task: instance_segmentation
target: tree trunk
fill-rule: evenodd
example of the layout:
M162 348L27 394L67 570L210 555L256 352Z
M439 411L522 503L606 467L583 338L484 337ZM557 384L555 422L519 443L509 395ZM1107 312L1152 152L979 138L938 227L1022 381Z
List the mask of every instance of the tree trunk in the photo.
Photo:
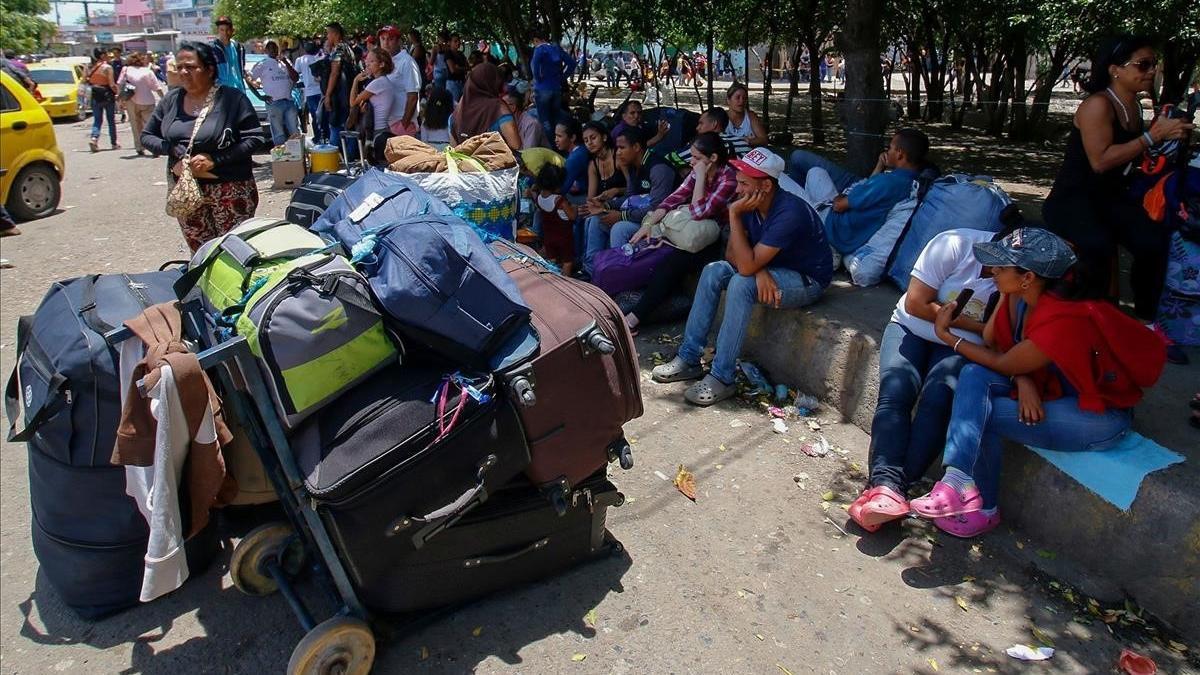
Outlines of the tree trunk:
M790 67L788 73L790 81L785 116L785 125L789 131L792 125L794 101L798 94L798 84L799 62L802 47L798 44L795 48L792 54Z
M769 41L765 61L763 61L764 67L763 98L762 111L760 115L761 121L768 134L771 128L770 115L770 101L772 92L773 76L773 63L777 46L776 40L776 36L772 34Z
M749 40L749 34L747 33L744 38L744 69L745 83L748 87L751 80L750 71L750 60L751 50ZM735 81L737 80L736 73L736 68L735 71Z
M1026 138L1032 137L1034 132L1048 117L1049 103L1052 97L1053 89L1059 78L1068 58L1066 46L1062 43L1057 43L1051 51L1049 70L1040 76L1039 80L1035 83L1032 107L1028 112Z
M1008 117L1009 108L1008 104L1012 85L1012 70L1009 66L1006 55L998 55L993 68L993 84L991 88L992 107L987 130L989 135L999 137L1003 135L1003 130Z
M1025 78L1025 73L1028 61L1028 44L1023 31L1016 35L1010 67L1012 82L1012 99L1013 103L1012 116L1009 128L1009 139L1016 141L1028 140L1028 123L1027 94Z
M877 160L882 144L882 136L887 124L887 110L883 100L883 91L879 60L883 6L882 0L846 0L846 18L840 40L846 68L845 108L847 128L847 162L849 170L860 175L869 175Z
M813 145L820 146L825 144L825 132L823 124L823 115L820 73L818 59L813 55L817 54L817 42L815 37L810 37L806 42L805 46L808 50L810 55L808 92L810 103L810 123Z
M711 30L707 35L706 41L707 57L707 69L706 76L707 98L708 108L714 107L714 91L713 87L714 71L713 65L714 55L714 35Z
M1189 78L1195 69L1200 58L1200 49L1188 49L1175 40L1165 43L1163 50L1162 85L1160 100L1165 103L1178 103L1184 99L1188 92Z
M908 47L909 65L909 74L907 92L907 116L911 119L920 119L922 114L922 107L920 98L921 86L921 74L922 66L919 52L911 43Z

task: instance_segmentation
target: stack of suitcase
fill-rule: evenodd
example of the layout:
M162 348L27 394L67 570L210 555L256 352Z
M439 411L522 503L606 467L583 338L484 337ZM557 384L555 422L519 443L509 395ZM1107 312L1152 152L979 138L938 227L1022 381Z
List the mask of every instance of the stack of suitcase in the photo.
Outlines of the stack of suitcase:
M458 366L407 342L404 363L378 373L303 423L290 439L313 504L329 532L364 603L381 611L404 612L451 604L545 576L620 548L606 531L606 511L624 500L606 476L608 462L618 460L625 469L633 465L621 425L643 413L635 346L618 307L598 288L560 275L530 249L499 239L490 248L531 310L529 325L512 336L493 358L489 376L451 397L445 396L445 376ZM324 204L343 221L335 227L318 215L312 229L345 231L345 216L372 199L340 197L353 182L314 177L297 189L287 215L314 214ZM377 184L382 178L369 172L363 183ZM391 197L397 189L375 187Z
M561 275L530 249L499 239L481 250L500 277L509 279L530 311L527 320L498 346L483 367L460 363L426 339L419 327L394 336L402 356L322 405L318 412L293 423L248 396L244 374L215 378L230 411L256 429L247 435L266 464L281 445L267 440L283 437L303 481L303 501L282 500L301 515L314 513L363 606L382 612L408 612L455 604L500 589L535 580L621 548L606 530L606 511L624 500L607 477L609 462L633 466L621 426L643 413L634 343L617 306L599 289ZM72 545L70 573L45 548L46 510L37 508L36 551L67 604L91 618L136 604L145 528L139 519L135 533L102 523L76 538L81 542L131 542L128 558L116 566L92 545ZM101 387L118 390L116 348L104 344L106 332L136 315L150 300L128 303L128 294L145 294L145 284L114 277L114 291L99 293L68 316L54 309L54 290L30 323L48 328L26 331L63 344L43 344L63 362L72 359L64 334L92 346L91 362L105 364ZM370 172L363 176L311 175L296 192L286 214L330 239L319 223L327 210L346 220L373 209L393 220L413 213L447 215L444 203L401 203L409 189ZM58 503L64 517L83 523L87 504L52 501L51 493L100 491L132 514L134 505L123 492L122 469L106 465L112 442L104 439L88 458L89 474L71 470L46 482L38 472L32 486L34 504ZM37 379L50 381L57 363L41 362L26 350L23 336L17 368L7 391L10 421L23 402L27 413L72 404L71 392L41 391ZM200 285L184 305L202 328L189 335L199 350L231 337L223 313L205 312ZM60 444L47 427L27 432L32 459L53 455ZM357 184L386 185L389 197L362 205L344 197ZM117 407L90 418L107 440L115 431ZM155 302L168 300L175 270L154 287ZM312 529L315 522L289 513L295 526ZM98 313L109 321L100 327L88 323L89 315ZM311 547L317 538L301 533ZM106 276L94 286L106 289Z

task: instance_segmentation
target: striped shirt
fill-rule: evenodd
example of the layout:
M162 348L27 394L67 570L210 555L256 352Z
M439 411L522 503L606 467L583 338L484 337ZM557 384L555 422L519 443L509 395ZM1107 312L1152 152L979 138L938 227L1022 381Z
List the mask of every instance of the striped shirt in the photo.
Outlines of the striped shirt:
M686 205L693 220L715 220L723 228L728 227L728 206L735 194L737 173L731 166L726 165L709 179L703 199L697 203L692 203L692 196L695 186L695 172L690 173L681 186L668 196L659 204L659 208L669 211Z

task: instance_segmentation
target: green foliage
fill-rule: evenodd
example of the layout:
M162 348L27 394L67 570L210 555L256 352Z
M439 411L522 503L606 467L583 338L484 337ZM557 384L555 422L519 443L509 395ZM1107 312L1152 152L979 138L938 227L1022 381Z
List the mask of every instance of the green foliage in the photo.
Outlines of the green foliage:
M48 0L0 0L0 48L13 50L19 53L36 52L54 35L56 28L52 22L42 19L40 15L49 11L50 7Z

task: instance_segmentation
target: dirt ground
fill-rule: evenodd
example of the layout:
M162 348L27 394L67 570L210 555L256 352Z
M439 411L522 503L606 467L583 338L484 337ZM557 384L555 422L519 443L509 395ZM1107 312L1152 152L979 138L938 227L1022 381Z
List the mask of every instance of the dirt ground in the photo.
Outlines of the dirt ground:
M678 333L678 326L644 330L639 338L646 414L628 426L637 465L630 471L611 470L627 502L609 513L609 528L625 552L537 584L494 596L414 627L382 619L376 672L702 673L1113 672L1118 653L1127 646L1154 657L1164 673L1200 672L1138 626L1108 625L1087 614L1085 600L1033 573L1032 556L1053 555L1004 527L976 541L958 541L916 520L865 537L850 523L842 508L859 490L869 439L860 429L820 418L820 432L800 420L778 435L757 408L733 401L703 411L682 403L682 386L650 383L651 352L672 350L659 339ZM68 612L40 573L31 549L25 449L6 442L0 463L0 665L5 673L279 673L303 633L280 597L250 598L234 589L226 572L231 541L213 566L171 596L96 623L85 623ZM148 270L185 254L177 225L164 214L164 161L133 157L127 125L120 128L125 150L88 154L83 125L57 126L68 167L62 211L24 227L22 236L0 240L0 254L15 266L0 273L0 373L12 370L16 317L33 311L51 281L86 273ZM1059 651L1047 664L1029 665L1004 655L1007 646L1051 642ZM268 167L261 167L259 214L281 216L288 193L269 191ZM699 496L693 504L666 481L682 464L695 473ZM823 459L804 455L800 445L821 433L836 449ZM322 619L331 609L311 583L300 588Z

